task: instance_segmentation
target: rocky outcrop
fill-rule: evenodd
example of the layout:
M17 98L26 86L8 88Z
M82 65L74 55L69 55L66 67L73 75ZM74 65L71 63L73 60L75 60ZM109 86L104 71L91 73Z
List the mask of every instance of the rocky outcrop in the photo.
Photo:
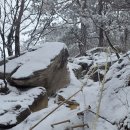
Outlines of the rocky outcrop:
M48 93L48 94L52 94L53 93L57 90L62 87L65 87L69 82L69 74L67 68L67 59L68 55L67 50L62 50L59 55L55 57L55 58L51 60L51 64L45 69L39 70L32 73L34 74L27 77L21 78L16 78L12 76L11 79L11 83L12 83L16 86L20 86L24 87L29 86L27 87L43 86L47 89Z
M10 91L8 94L4 95L0 95L0 102L2 105L0 111L0 129L7 129L11 128L15 126L21 122L26 118L33 112L40 110L48 106L48 99L46 91L43 87L39 87L30 89L25 91L21 90L23 91L18 90L15 88L11 86L8 86L8 87Z
M111 66L105 77L105 82L103 90L102 105L102 106L100 109L100 114L106 117L106 119L109 119L113 124L117 125L118 129L123 130L129 130L130 128L130 106L129 108L130 102L130 83L129 85L130 79L130 62L128 54L125 58L125 56L120 59L116 63ZM111 113L113 114L110 114Z
M104 76L104 72L107 71L108 71L112 64L113 64L118 60L115 54L114 53L110 53L108 52L108 48L106 47L98 47L87 51L86 54L88 55L84 56L78 57L72 59L72 57L70 60L71 64L74 64L74 67L72 69L74 72L77 78L83 78L86 74L90 76L90 78L94 80L96 82L100 80L101 82ZM81 67L77 67L76 65L80 66Z
M67 64L68 52L66 47L65 44L56 42L58 43L46 43L38 49L34 49L33 51L29 52L26 53L19 57L9 61L8 62L6 65L7 70L6 73L8 82L12 85L17 86L15 87L29 88L38 86L42 86L46 88L49 95L54 93L54 92L60 88L65 87L69 82L69 73L67 69ZM3 75L2 69L3 71L3 66L1 67L0 68L0 72L1 70L0 77L4 76Z

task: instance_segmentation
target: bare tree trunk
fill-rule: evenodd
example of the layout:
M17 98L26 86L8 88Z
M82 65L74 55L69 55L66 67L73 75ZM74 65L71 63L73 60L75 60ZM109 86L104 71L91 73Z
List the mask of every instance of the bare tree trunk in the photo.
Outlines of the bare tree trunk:
M15 54L16 58L18 56L20 56L20 26L22 17L24 10L24 8L25 0L22 0L21 2L20 9L17 21L16 22L15 38Z
M8 91L6 78L6 59L5 46L5 41L4 39L3 45L3 49L4 61L4 78L3 76L5 86L4 91L6 93Z
M85 27L87 26L82 23L81 24L81 44L80 42L79 47L80 55L85 55L86 53L86 48L87 50L86 43L86 37L87 33L86 29L88 29Z
M101 28L99 30L99 44L98 45L99 47L103 47L104 43L104 32L102 28L103 28L103 25L101 25Z
M20 26L17 26L15 32L15 55L16 57L20 56L20 33L19 31L20 29L19 30Z
M0 34L3 44L3 49L4 63L4 73L3 77L4 83L4 87L3 89L1 85L1 89L0 87L1 91L1 92L6 93L7 93L9 89L8 89L7 85L6 76L6 57L5 48L6 44L5 37L5 25L6 21L5 23L7 15L6 13L6 9L5 2L4 3L4 20L2 26L2 30L0 27ZM0 18L1 20L1 16L0 14Z
M127 46L128 34L128 30L129 29L125 28L124 33L124 51L127 51Z
M19 0L17 0L16 3L16 10L14 15L13 20L9 34L7 38L7 48L8 54L9 56L13 55L13 51L12 47L13 41L13 37L15 29L14 29L16 21L17 13L18 13L19 5L18 7Z
M8 36L7 48L8 54L9 56L13 55L12 45L11 41L13 36L13 24L10 31L10 32Z
M82 19L81 17L81 44L80 42L79 47L80 55L85 55L86 53L87 46L86 43L87 42L86 38L87 32L87 28ZM87 7L86 5L87 3L86 4L87 0L81 0L81 5L80 3L81 7L82 13L81 11L82 15L84 15L84 12Z
M4 73L3 78L5 86L6 87L2 90L5 92L9 89L7 87L6 74L6 59L5 48L6 42L5 44L5 39L4 32L3 34L0 30L1 34L1 36L3 43L3 54L4 58L3 56L4 60Z
M101 21L101 26L100 24L101 28L99 28L99 45L97 46L102 47L103 45L104 40L103 29L103 23ZM103 6L103 0L99 0L98 3L99 11L98 9L98 13L101 17L102 16Z

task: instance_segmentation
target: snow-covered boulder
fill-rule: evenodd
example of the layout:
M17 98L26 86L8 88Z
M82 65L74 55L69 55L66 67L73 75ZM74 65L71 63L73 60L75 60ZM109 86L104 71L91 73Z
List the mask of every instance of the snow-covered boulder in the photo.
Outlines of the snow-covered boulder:
M21 56L12 60L9 60L6 65L6 69L7 77L8 81L13 85L24 88L29 87L43 86L44 87L47 89L48 94L51 94L61 87L65 87L69 82L69 74L67 68L67 64L68 52L66 47L64 43L54 42L46 43L45 42L42 46L37 49L35 49L32 51L28 52ZM0 69L1 75L3 75L3 66L1 66Z
M102 72L106 69L105 68L107 64L107 70L109 70L110 66L115 63L118 59L114 53L109 53L104 51L107 51L107 48L101 47L103 48L95 48L87 51L87 55L85 56L77 57L72 59L72 57L70 63L74 65L72 66L74 66L72 70L73 70L77 78L85 77L83 76L86 75L89 71L89 74L92 74L90 78L94 80L95 82L99 81L99 76L101 80L102 80L104 76L104 72ZM79 66L76 66L77 65Z
M102 100L101 105L100 114L107 118L109 120L114 124L117 125L118 129L122 130L126 130L130 129L130 61L129 57L126 56L121 59L113 65L111 66L109 71L108 72L105 77L107 77L104 79L106 79L104 88Z
M0 97L0 105L1 103L0 112L0 130L13 127L21 122L31 114L32 112L40 110L46 107L47 107L48 103L48 99L46 91L43 87L39 87L33 88L29 90L23 91L23 90L21 91L17 89L14 87L8 85L9 90L10 92L8 94L4 95L1 94Z

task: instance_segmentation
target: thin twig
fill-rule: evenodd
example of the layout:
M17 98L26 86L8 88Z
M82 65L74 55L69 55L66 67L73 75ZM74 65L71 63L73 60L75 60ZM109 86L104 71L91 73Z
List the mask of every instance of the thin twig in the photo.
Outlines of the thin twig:
M98 118L99 117L113 125L116 123L110 121L104 117L98 114ZM87 110L95 115L97 115L97 113L92 111L92 110L89 109Z

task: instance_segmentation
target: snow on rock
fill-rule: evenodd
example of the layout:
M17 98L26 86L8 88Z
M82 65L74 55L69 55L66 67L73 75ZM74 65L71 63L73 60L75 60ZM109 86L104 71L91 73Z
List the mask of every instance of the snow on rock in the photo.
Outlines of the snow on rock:
M46 69L49 64L50 66L51 60L52 60L60 53L62 49L66 49L66 48L65 44L56 42L57 43L46 43L44 44L38 49L37 50L28 52L23 55L8 62L6 65L7 70L5 71L8 73L10 73L15 70L16 67L21 66L13 75L13 77L19 79L17 78L22 78L27 77L34 74L33 73L33 72L41 69ZM3 66L1 66L0 69L1 72L3 72Z
M10 92L8 94L4 95L1 94L0 97L0 105L1 103L0 112L0 129L8 128L12 127L16 125L22 121L28 116L30 115L32 111L39 110L47 106L47 100L48 100L46 95L46 91L43 87L39 87L35 88L25 91L20 91L17 89L13 87L8 85L8 86Z
M43 44L43 46L37 50L32 52L29 52L22 56L23 57L18 58L18 62L22 64L24 64L11 76L16 79L28 77L28 76L33 75L34 72L42 69L46 69L48 66L49 65L50 65L52 61L50 60L53 60L63 49L67 49L66 48L65 44L61 43L57 43L59 42L55 43L47 43Z
M78 57L73 59L73 63L80 65L85 69L89 69L92 65L98 65L99 67L102 66L107 63L111 63L112 64L118 60L116 55L113 53L105 52L103 51L99 52L101 51L97 52L96 50L96 53L93 53L93 50L95 51L95 49L93 49L88 51L87 52L87 56Z
M106 76L106 81L102 99L101 108L100 113L101 111L101 115L105 116L106 118L110 120L114 123L117 124L118 128L123 129L130 129L130 59L126 56L127 57L123 57L117 62L112 66L111 67Z
M47 88L48 93L51 94L55 92L58 89L62 87L65 87L69 82L69 73L67 69L67 64L68 52L65 44L64 43L56 42L47 42L37 49L33 49L33 50L24 54L19 57L12 60L9 60L7 64L6 65L8 77L7 78L9 82L13 85L23 87L23 88L30 87L42 86ZM2 67L1 65L0 70L3 74L3 66ZM9 77L10 75L10 79Z
M83 78L85 74L86 75L89 71L90 74L94 72L94 74L90 77L96 82L100 80L98 79L102 80L104 76L104 72L106 64L107 64L107 71L111 65L115 63L118 59L116 55L113 53L107 52L107 48L93 48L95 49L88 50L86 56L77 57L72 59L72 57L70 61L73 64L77 64L73 65L73 70L77 78ZM75 65L82 66L80 68Z

